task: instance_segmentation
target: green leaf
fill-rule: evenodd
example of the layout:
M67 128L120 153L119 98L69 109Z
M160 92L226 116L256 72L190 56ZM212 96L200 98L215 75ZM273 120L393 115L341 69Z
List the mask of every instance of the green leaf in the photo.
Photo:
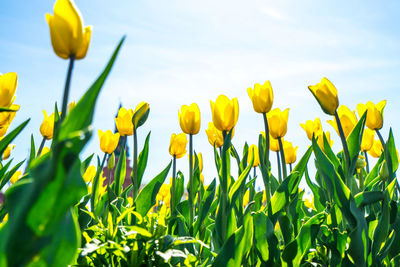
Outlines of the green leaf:
M148 160L149 146L149 141L151 132L149 132L145 140L145 143L143 149L140 153L138 159L138 173L137 171L138 179L138 187L140 187L145 169L147 165Z
M5 136L0 142L0 155L3 155L3 153L7 147L22 130L23 130L30 120L30 118L22 123L16 128Z
M367 112L365 112L361 117L356 125L351 132L347 138L347 142L349 151L350 161L350 166L348 166L348 170L347 173L349 174L353 174L359 154L360 154L362 137L365 124Z
M119 197L123 189L123 185L125 181L126 173L126 160L125 149L122 149L122 150L117 163L114 174L114 183L113 183L115 195Z
M4 187L7 182L9 181L14 174L20 167L25 161L26 160L23 160L13 167L6 175L2 176L0 176L1 180L0 185L0 190Z
M214 179L207 188L204 195L202 205L200 205L200 208L198 218L195 223L193 235L196 236L197 233L201 225L206 217L208 213L215 196L216 186L216 180Z
M167 176L171 166L172 162L170 162L166 168L158 175L149 182L139 193L137 197L134 202L135 203L137 212L143 216L145 216L150 209L150 208L156 204L156 196L158 192L165 180Z
M356 195L355 195L354 199L356 203L357 207L361 208L367 205L369 205L375 203L384 199L384 195L383 192L377 191L367 191L365 192L361 192Z

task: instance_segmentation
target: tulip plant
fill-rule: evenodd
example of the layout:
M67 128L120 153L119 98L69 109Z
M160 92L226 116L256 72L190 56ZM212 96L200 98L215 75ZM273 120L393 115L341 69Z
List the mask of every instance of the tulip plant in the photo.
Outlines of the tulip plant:
M172 133L169 148L172 159L160 168L160 173L155 178L145 176L149 152L150 132L142 145L136 136L143 134L141 128L150 114L150 104L142 102L134 109L121 107L115 120L117 132L98 130L99 147L104 154L82 158L82 150L92 137L92 123L98 95L115 62L125 38L121 39L103 71L77 103L67 104L75 59L84 59L90 44L91 26L84 27L80 12L71 0L56 0L54 14L46 16L50 31L51 42L56 55L69 61L61 109L56 105L50 115L44 110L44 119L39 131L43 139L37 149L32 135L29 157L17 164L11 159L14 140L28 123L29 119L14 128L10 126L20 107L14 103L17 84L17 73L0 74L0 188L5 194L5 200L0 205L0 266L358 266L400 266L400 187L396 176L399 160L392 129L387 133L382 131L385 101L357 105L358 115L348 107L339 105L338 89L326 78L309 88L326 115L333 116L328 122L341 139L341 149L333 152L330 132L322 130L320 117L300 124L309 140L308 150L298 158L297 149L286 137L289 109L273 108L273 90L270 82L255 85L247 90L255 112L263 115L264 128L253 130L259 133L258 144L246 145L240 151L233 140L239 113L239 99L221 95L211 103L212 120L205 131L215 158L204 161L214 161L219 176L206 185L203 176L203 155L197 151L194 136L200 132L201 114L196 103L182 106L177 115L182 133ZM130 135L133 140L132 166L128 166L126 142ZM189 168L188 174L179 170L185 163L187 151ZM255 187L257 179L262 179L264 187L260 192ZM237 164L238 173L231 173L231 164ZM306 190L298 189L302 179L307 185ZM310 165L315 165L315 177L309 171ZM277 164L277 173L271 171L271 164ZM368 159L368 155L377 159L373 165Z

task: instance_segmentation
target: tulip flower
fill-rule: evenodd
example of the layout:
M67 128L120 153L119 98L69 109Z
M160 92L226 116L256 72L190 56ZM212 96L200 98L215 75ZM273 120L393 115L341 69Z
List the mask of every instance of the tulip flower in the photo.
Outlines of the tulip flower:
M278 140L274 138L270 135L269 138L270 136L270 144L269 149L272 151L279 152L280 150L279 146L279 142ZM261 133L265 139L265 132L263 131L261 131Z
M270 111L268 114L268 123L270 135L275 139L281 138L286 135L287 129L287 125L289 113L289 109L284 109L286 110L282 111L278 108L274 108L276 109Z
M0 112L0 126L5 127L10 125L12 121L15 118L16 112L14 112L19 110L20 106L18 105L13 104L9 107L8 108L15 111L7 112L9 111Z
M285 140L283 143L283 147L285 154L285 158L286 164L291 164L295 162L296 161L296 157L298 146L294 147L293 146L291 142Z
M5 160L9 158L12 150L14 149L15 145L16 144L9 144L6 148L3 153L3 160Z
M212 119L215 126L218 130L222 131L229 131L234 128L237 122L239 114L239 107L237 98L233 98L231 101L226 95L221 95L217 98L216 102L210 101L212 114Z
M53 49L56 55L64 59L68 59L72 56L76 59L83 59L86 55L89 45L91 37L91 26L83 27L83 21L79 11L72 0L57 0L54 6L54 15L46 14L46 19L49 26Z
M116 126L120 135L123 136L128 136L133 135L133 124L132 120L133 116L133 111L132 109L126 110L125 108L121 107L118 113L117 118L115 118Z
M135 126L136 129L144 124L148 117L149 113L149 104L145 102L142 102L137 105L133 114L133 122Z
M351 111L347 106L341 105L338 109L337 113L341 123L345 137L346 139L356 125L358 121L356 116L355 111ZM335 129L339 136L341 136L340 135L337 124L336 118L333 120L328 120L327 122Z
M190 106L184 105L182 106L180 111L178 113L180 126L183 132L187 134L196 134L199 132L200 128L201 119L200 112L198 105L196 103L192 103Z
M222 146L223 144L224 139L223 136L222 131L218 130L214 125L213 122L209 122L208 127L209 128L205 130L210 144L218 148ZM232 136L233 138L233 134L232 132Z
M368 150L368 152L371 156L375 158L379 158L381 156L383 149L382 145L380 141L381 140L375 140L374 139L373 144L370 150Z
M40 152L38 149L37 153L38 151L37 155L39 156L43 156L44 155L50 152L50 148L46 147L43 147L43 148ZM40 153L40 155L39 155L39 151Z
M373 144L375 135L375 131L372 130L368 128L365 128L363 133L361 145L361 151L364 152L369 151L371 148Z
M324 132L322 131L319 131L315 137L317 141L317 143L323 152L325 152L324 142L323 137ZM325 136L330 146L332 147L333 143L334 143L333 140L330 139L330 133L331 132L327 131L325 132Z
M259 151L257 146L255 145L251 145L248 150L248 154L247 159L248 164L250 164L250 161L253 157L253 163L252 167L256 167L259 166L260 162L259 157Z
M326 114L330 115L334 115L338 107L339 103L337 94L337 90L333 84L326 78L322 78L321 82L313 86L312 85L308 86L309 89L319 103L322 109Z
M322 128L321 123L319 118L317 118L313 121L311 120L307 120L305 124L300 124L301 127L306 131L308 139L311 140L312 140L312 136L317 134L318 132L322 130Z
M170 155L177 158L182 158L186 153L186 146L188 141L185 133L182 133L177 135L172 133L170 142L169 151Z
M156 196L156 203L158 204L161 202L169 207L171 198L170 191L170 186L172 185L167 184L163 183L165 184L162 184L158 193Z
M23 177L23 175L22 171L18 170L12 175L12 178L11 176L10 181L12 184L16 183L19 179Z
M372 130L378 130L382 128L383 124L383 114L384 108L386 104L386 100L383 100L376 104L376 106L373 102L369 101L365 104L366 105L362 104L361 103L357 105L357 110L360 117L367 111L366 123L365 123L368 128Z
M253 90L250 86L247 90L247 92L252 102L255 112L260 113L268 113L271 109L273 102L273 93L270 81L266 81L263 86L257 83L254 85L254 89Z
M14 102L15 98L15 94L17 86L17 75L15 72L11 72L3 75L0 72L0 107L10 107L13 102Z
M115 133L115 134L110 130L106 130L108 131L104 132L101 130L99 130L98 133L100 142L100 146L101 150L105 153L110 154L115 150L117 146L119 141L120 135L119 133Z
M92 165L91 165L89 166L88 166L84 174L83 173L83 178L86 183L91 182L95 176L96 174L96 167Z
M44 110L43 109L44 119L40 127L40 131L42 136L47 140L49 140L53 138L54 127L54 123L55 117L54 112L49 116L48 116L46 111Z

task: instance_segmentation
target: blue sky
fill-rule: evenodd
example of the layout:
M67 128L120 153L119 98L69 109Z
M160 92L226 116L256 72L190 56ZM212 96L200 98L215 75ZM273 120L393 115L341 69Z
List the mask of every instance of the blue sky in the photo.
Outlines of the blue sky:
M247 87L270 80L274 90L274 107L290 108L287 139L299 146L298 159L305 151L309 142L299 124L320 116L324 130L329 130L335 142L334 147L337 152L340 148L340 140L326 120L332 119L323 113L306 86L319 82L324 75L335 84L339 92L340 103L355 109L357 103L378 102L383 99L388 99L382 133L386 138L391 125L398 143L400 127L399 117L400 31L400 2L396 1L190 1L130 1L76 0L86 25L93 25L91 44L86 58L75 63L70 99L77 100L95 79L104 66L118 41L126 33L127 38L116 64L99 97L93 126L95 131L91 142L84 151L84 157L92 152L99 153L97 130L114 129L114 114L120 102L127 108L133 108L142 101L148 101L151 109L149 119L139 132L139 142L141 146L148 131L152 131L150 146L150 162L145 174L146 181L164 168L170 159L168 152L170 134L179 132L178 111L181 105L196 102L202 113L201 132L194 138L196 151L203 153L205 180L209 181L216 176L212 150L204 130L211 119L209 99L215 100L220 93L239 98L240 113L233 143L240 150L246 140L251 144L256 142L259 131L263 129L262 116L254 112L246 91ZM17 1L5 1L0 4L0 23L3 27L0 36L0 73L18 72L17 104L22 105L11 127L15 127L27 118L31 118L29 125L15 141L16 146L12 156L21 161L29 152L29 139L32 132L38 144L41 139L39 128L43 119L42 110L52 111L55 101L60 102L68 62L59 58L52 51L45 13L53 13L53 1ZM178 168L187 171L187 157L178 161Z

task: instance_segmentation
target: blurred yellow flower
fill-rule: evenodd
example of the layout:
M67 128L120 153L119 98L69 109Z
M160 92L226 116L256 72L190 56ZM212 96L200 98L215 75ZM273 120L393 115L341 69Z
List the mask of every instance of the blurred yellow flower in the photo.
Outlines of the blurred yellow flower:
M133 124L132 120L133 116L133 111L132 109L126 110L125 108L121 107L118 113L117 118L115 118L116 126L120 135L123 136L128 136L133 135Z
M209 122L208 127L209 128L205 130L210 144L213 146L215 145L218 148L222 146L224 140L222 131L218 130L214 125L213 122ZM233 138L234 134L234 129L233 127L231 138Z
M347 106L343 105L341 105L338 109L337 111L343 130L345 137L347 138L357 123L358 121L356 116L355 111L351 111ZM336 131L339 136L339 131L337 125L336 118L333 120L329 120L327 121Z
M22 171L18 170L12 175L11 179L10 177L10 182L13 184L17 182L23 175Z
M229 131L234 128L237 122L239 114L239 107L237 98L233 98L231 101L226 95L220 95L216 100L216 102L210 101L212 114L212 119L215 126L218 130L223 131Z
M252 167L256 167L260 164L259 155L259 151L257 146L253 144L249 147L248 152L247 161L249 165L250 163L250 161L253 157L253 163Z
M368 152L371 156L375 158L379 158L381 156L383 149L382 145L380 141L381 140L375 140L374 139L373 144L370 150L368 150Z
M40 155L37 156L42 156L49 152L50 152L50 148L45 146L45 148L44 146L40 154ZM37 152L39 152L38 150Z
M69 103L68 108L68 112L72 112L71 111L76 105L75 101L73 101Z
M249 190L246 190L246 191L243 197L243 206L245 207L249 202Z
M147 119L149 112L149 104L146 102L142 102L137 105L133 114L133 122L135 126L136 129L142 125L144 124L144 123Z
M0 72L0 107L10 107L11 105L14 101L16 96L15 95L16 90L17 86L17 74L14 72L8 72L10 73L5 73L3 76Z
M325 113L330 115L334 115L336 110L338 107L339 103L338 99L337 90L335 86L326 78L324 78L326 77L322 78L321 82L313 86L312 85L308 86L309 89L319 103L322 109Z
M253 90L250 86L247 90L247 92L252 102L255 112L260 113L266 113L270 111L273 103L273 91L271 86L270 81L266 81L262 86L258 83L255 84Z
M179 120L180 126L183 132L187 134L196 134L198 133L200 129L201 119L200 111L198 106L196 103L192 103L190 106L184 105L182 105L181 109L178 113Z
M324 132L322 131L319 131L315 137L318 145L324 153L325 151L323 137ZM331 147L332 147L333 143L334 143L333 140L330 139L330 132L328 131L326 131L325 134L327 140Z
M306 131L308 139L311 140L312 140L313 133L315 135L320 131L322 131L322 128L321 123L319 118L317 118L313 121L311 120L307 120L305 124L300 124L301 127Z
M49 26L53 49L56 55L64 59L68 59L71 56L75 56L76 59L83 59L86 55L89 45L91 37L91 26L83 27L83 22L79 11L72 0L57 0L54 6L54 15L46 13L46 19Z
M167 206L171 205L170 204L171 194L170 196L171 185L169 184L165 184L164 182L160 188L158 193L156 197L156 205L160 203L161 202Z
M368 128L365 128L363 133L361 145L361 151L364 152L370 150L373 144L375 135L375 131Z
M14 118L15 118L16 112L12 111L13 112L0 112L0 126L6 127L8 128ZM13 110L18 111L20 107L21 106L13 104L9 107L8 108Z
M84 174L83 173L83 178L86 183L91 182L95 176L96 174L96 167L92 165L91 165L89 166L88 166Z
M313 194L309 193L303 195L303 200L304 204L307 208L315 210L314 202L314 198Z
M5 160L9 158L12 150L14 149L15 145L16 144L9 144L6 148L3 153L3 160ZM0 140L3 139L2 137Z
M48 140L52 139L53 138L54 126L55 117L54 112L49 116L48 116L46 111L44 110L43 109L44 119L40 127L40 132L43 137Z
M183 133L176 135L177 134L172 134L171 137L169 149L169 152L171 156L175 156L176 158L180 158L184 156L186 153L186 146L188 141L185 133Z
M269 140L270 144L269 149L272 151L276 151L274 152L280 151L279 143L278 139L273 138L270 134L269 136ZM259 132L262 134L265 139L266 136L264 131L263 131ZM283 138L282 137L282 142L284 142Z
M283 137L286 134L287 130L287 126L289 113L289 109L284 109L286 110L282 111L278 108L275 108L268 113L268 121L269 131L271 136L276 139Z
M366 105L362 104L361 103L357 105L357 110L360 117L367 111L366 123L366 126L372 130L381 129L383 125L383 112L386 104L386 100L383 100L376 104L376 106L373 102L369 101L365 104Z
M286 164L291 164L295 162L296 160L296 158L298 146L294 147L293 146L291 142L284 140L283 145L284 152L285 156L285 160Z
M100 147L103 152L109 154L111 154L116 148L117 147L120 136L119 132L114 134L111 130L108 130L104 132L102 130L98 130L98 132L100 143Z

